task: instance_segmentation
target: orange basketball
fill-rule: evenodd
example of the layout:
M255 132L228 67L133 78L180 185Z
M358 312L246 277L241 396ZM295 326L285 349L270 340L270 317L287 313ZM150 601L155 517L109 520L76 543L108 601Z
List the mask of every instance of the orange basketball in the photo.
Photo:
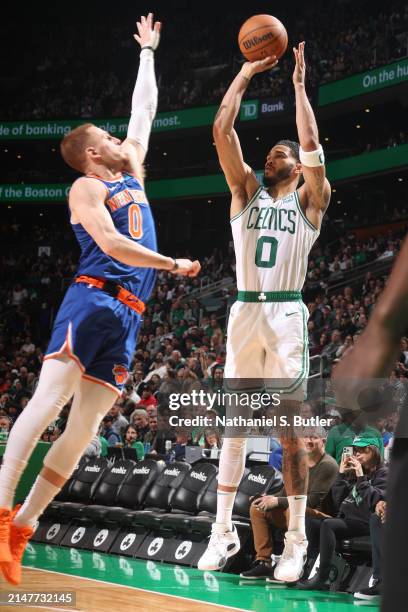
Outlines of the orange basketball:
M288 37L287 32L283 24L276 18L270 15L261 14L253 16L246 20L240 29L238 37L239 46L242 53L248 61L253 61L260 60L266 57L275 55L278 59L283 55L286 50L288 42Z

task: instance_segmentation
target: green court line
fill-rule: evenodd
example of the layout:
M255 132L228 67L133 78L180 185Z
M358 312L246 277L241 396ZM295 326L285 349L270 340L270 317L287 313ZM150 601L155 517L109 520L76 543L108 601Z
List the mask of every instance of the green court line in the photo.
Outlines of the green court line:
M264 582L249 583L241 581L237 575L214 572L202 572L197 569L83 550L33 543L28 545L24 559L24 566L135 588L162 594L186 598L186 610L188 610L188 599L255 612L266 612L272 610L276 612L350 612L355 611L358 604L350 594L338 593L304 591L272 585L266 586ZM378 606L362 602L365 612L379 612Z

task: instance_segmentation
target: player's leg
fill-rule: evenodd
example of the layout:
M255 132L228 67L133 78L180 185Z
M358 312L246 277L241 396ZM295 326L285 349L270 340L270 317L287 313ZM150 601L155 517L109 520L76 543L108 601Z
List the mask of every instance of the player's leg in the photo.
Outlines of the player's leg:
M217 511L216 520L212 527L212 531L208 547L198 562L198 569L205 570L218 570L222 568L228 559L239 551L240 544L236 529L232 522L232 511L238 487L245 469L246 438L224 438L222 449L220 456L217 495Z
M283 391L280 395L281 403L277 410L279 416L286 417L289 426L281 427L280 435L283 452L283 477L288 498L289 510L288 530L285 536L285 548L275 571L275 578L288 582L295 582L300 578L307 555L307 541L305 531L305 517L308 481L308 466L307 455L303 439L299 435L299 430L294 425L293 417L299 414L300 403L304 398L304 384L307 379L309 367L307 336L307 309L301 301L266 304L264 323L264 336L266 340L271 336L275 343L266 342L265 378L267 382L267 387L271 392L279 390Z
M307 548L308 544L305 531L305 518L309 469L308 466L307 453L303 439L298 437L294 431L284 433L280 438L283 449L283 478L288 498L289 512L288 530L285 535L285 547L275 571L275 578L287 582L297 582L303 573L303 567L307 557ZM285 410L290 419L291 413L299 415L298 402L287 402Z
M69 401L80 382L82 373L76 362L64 354L58 358L47 360L43 364L37 388L33 396L17 420L10 433L0 472L0 562L10 560L10 553L8 544L10 524L12 515L11 509L16 488L20 478L35 447L43 431L58 415L63 406Z
M246 455L246 446L245 429L240 433L237 427L232 433L225 432L220 456L217 495L217 509L216 520L212 527L212 532L208 546L198 563L198 568L204 570L219 570L224 566L228 558L237 553L240 547L239 539L235 528L232 523L232 512L237 490L244 472ZM257 379L261 380L263 368L263 350L257 338L256 319L250 304L236 302L232 307L228 324L227 343L227 354L224 380L227 392L238 395L249 384L257 387ZM238 413L237 398L231 398L226 407L227 418Z
M44 466L36 480L25 502L13 517L10 535L10 545L12 556L11 562L1 564L1 568L7 581L13 584L19 584L21 577L21 560L27 543L33 532L33 528L38 518L59 491L71 474L89 443L96 434L101 420L110 409L117 397L117 393L113 389L88 380L82 379L76 391L67 424L63 434L53 445L44 460Z

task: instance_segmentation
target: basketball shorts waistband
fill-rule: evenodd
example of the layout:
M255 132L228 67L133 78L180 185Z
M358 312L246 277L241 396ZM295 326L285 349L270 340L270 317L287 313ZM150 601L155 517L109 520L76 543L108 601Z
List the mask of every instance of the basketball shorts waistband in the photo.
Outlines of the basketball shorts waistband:
M142 315L146 307L144 303L136 296L124 288L110 280L97 278L85 275L82 275L75 278L75 283L83 283L89 286L95 287L106 292L112 297L118 300L139 314Z
M249 291L238 291L237 300L243 302L265 303L270 302L277 302L300 301L302 300L302 295L300 291L274 291L270 292L266 291L265 292Z

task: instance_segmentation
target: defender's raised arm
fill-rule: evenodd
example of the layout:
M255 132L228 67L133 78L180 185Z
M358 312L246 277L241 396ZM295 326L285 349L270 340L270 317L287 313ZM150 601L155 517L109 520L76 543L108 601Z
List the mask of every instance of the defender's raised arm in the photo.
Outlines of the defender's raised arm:
M149 13L147 17L142 16L140 22L137 22L138 34L134 35L135 40L141 45L140 63L132 100L131 115L128 127L127 137L122 146L128 149L130 154L129 171L142 176L141 166L146 156L153 121L157 110L158 92L154 63L154 53L158 46L160 38L161 22L153 23L153 14ZM136 155L132 154L132 149L136 150Z

